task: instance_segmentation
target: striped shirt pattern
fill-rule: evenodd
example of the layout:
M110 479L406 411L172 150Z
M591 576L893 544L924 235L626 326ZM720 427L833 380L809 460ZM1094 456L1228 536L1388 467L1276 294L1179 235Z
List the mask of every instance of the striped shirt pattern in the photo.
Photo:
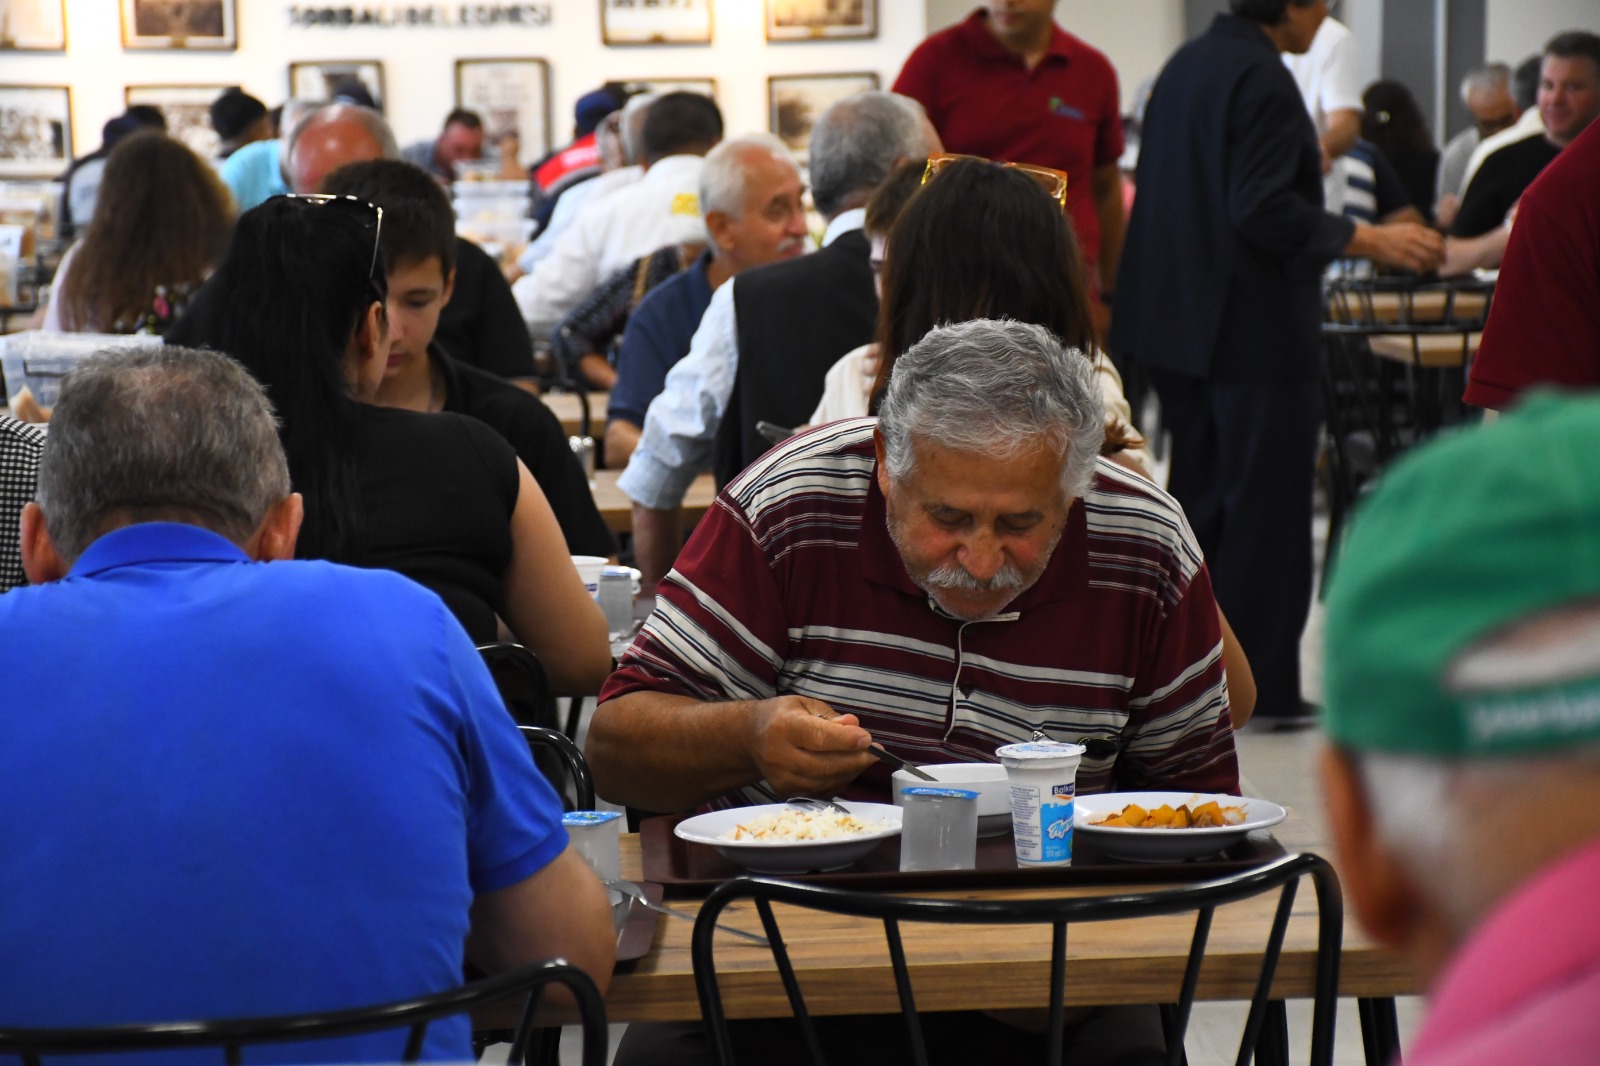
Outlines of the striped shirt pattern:
M1223 674L1217 609L1198 547L1178 505L1159 488L1101 459L1090 491L1072 508L1062 539L1040 580L995 618L967 623L943 613L910 579L887 531L884 499L877 486L871 419L852 419L820 427L767 454L721 493L659 589L656 609L601 693L602 701L644 688L710 700L764 699L787 694L805 695L852 714L889 750L915 762L994 761L997 745L1027 740L1036 727L1058 741L1114 736L1116 753L1081 762L1079 791L1170 789L1237 793L1238 774ZM847 797L884 800L890 791L890 768L878 763L856 780ZM720 806L775 799L762 784L722 798Z

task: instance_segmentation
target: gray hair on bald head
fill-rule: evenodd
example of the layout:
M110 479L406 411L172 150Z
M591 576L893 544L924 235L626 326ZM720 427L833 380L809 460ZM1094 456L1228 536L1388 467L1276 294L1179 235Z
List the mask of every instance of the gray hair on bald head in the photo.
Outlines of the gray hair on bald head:
M359 105L347 103L333 103L313 111L298 122L287 138L285 159L291 158L296 144L306 131L314 126L348 120L366 130L379 145L384 159L399 159L399 149L394 133L384 117L376 111Z
M788 148L779 138L769 133L753 133L722 141L706 155L700 177L700 197L702 213L717 211L737 217L744 214L750 162L764 154L798 169Z
M1080 498L1087 491L1104 438L1104 407L1091 361L1078 351L1065 347L1047 328L1008 320L979 319L935 328L896 361L879 412L879 428L884 440L886 465L891 478L903 478L914 467L914 440L928 441L947 448L1011 459L1043 440L1063 458L1061 482L1069 498Z
M839 100L825 111L812 128L809 146L809 167L814 203L819 213L830 218L851 207L862 206L874 190L884 182L898 163L926 155L921 115L905 97L871 89Z
M243 546L275 505L291 492L290 476L272 408L261 385L237 361L222 353L171 346L106 350L83 361L64 377L39 467L36 497L56 551L69 563L104 532L136 522L175 521L199 525Z
M1510 94L1512 72L1510 66L1502 62L1495 62L1476 69L1464 76L1460 88L1460 93L1463 103L1469 103L1473 93L1501 93Z

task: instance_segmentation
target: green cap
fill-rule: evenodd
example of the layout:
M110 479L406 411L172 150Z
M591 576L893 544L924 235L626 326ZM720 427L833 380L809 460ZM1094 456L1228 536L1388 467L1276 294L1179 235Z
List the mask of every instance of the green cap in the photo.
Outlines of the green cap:
M1600 399L1537 395L1492 425L1449 433L1396 462L1355 513L1327 591L1324 726L1332 742L1352 749L1444 756L1527 754L1600 740L1600 674L1488 691L1459 691L1445 676L1454 661L1474 643L1508 625L1552 609L1600 598Z

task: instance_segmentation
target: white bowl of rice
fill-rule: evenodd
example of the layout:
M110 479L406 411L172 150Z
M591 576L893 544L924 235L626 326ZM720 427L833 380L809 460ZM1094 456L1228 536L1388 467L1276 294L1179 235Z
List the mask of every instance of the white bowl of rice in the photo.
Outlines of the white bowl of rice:
M789 874L838 870L852 865L885 839L900 833L902 810L894 805L841 800L849 815L829 810L818 811L785 804L770 804L710 812L686 819L677 825L674 832L680 839L712 847L735 864L757 873Z

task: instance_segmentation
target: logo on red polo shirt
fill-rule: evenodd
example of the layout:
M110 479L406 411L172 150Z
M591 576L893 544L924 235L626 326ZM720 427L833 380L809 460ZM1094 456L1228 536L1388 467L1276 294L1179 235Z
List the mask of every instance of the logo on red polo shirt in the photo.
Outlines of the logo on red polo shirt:
M1052 96L1048 102L1048 108L1051 114L1080 122L1087 121L1086 117L1082 111L1066 103L1059 96Z

